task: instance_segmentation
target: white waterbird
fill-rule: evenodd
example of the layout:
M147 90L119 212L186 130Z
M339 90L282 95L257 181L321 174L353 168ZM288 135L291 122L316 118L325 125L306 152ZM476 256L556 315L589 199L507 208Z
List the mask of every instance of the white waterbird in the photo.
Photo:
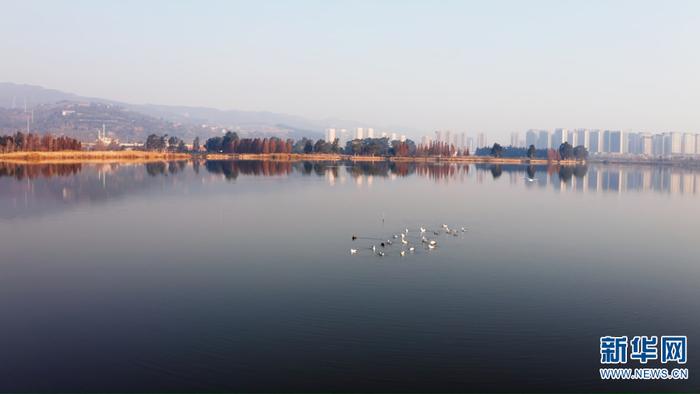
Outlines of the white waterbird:
M350 249L350 253L354 255L355 254L357 254L357 249Z

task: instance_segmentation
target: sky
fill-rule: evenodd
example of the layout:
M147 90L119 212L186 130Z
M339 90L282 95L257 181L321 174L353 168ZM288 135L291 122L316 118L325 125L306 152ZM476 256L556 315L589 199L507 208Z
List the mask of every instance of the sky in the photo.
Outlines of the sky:
M357 1L0 1L0 81L33 84L83 95L136 103L206 106L223 109L262 110L297 115L313 119L347 119L419 135L440 129L471 133L484 132L500 138L532 128L603 128L644 131L700 131L700 1Z

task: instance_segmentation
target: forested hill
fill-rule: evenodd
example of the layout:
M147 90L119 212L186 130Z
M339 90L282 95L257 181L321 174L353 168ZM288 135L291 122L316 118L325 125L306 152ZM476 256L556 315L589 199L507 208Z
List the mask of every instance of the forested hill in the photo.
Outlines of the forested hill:
M29 127L29 131L41 134L51 133L58 135L65 135L87 141L96 140L98 131L104 126L109 135L119 138L122 142L131 141L143 141L151 133L175 135L185 139L193 138L198 135L214 135L217 130L205 129L192 125L180 124L131 111L115 105L98 103L80 103L63 101L53 104L45 104L37 105L27 112L22 108L0 108L0 134L11 134L19 130L24 131Z
M98 128L104 123L109 134L122 140L143 139L150 133L174 135L186 139L192 138L197 135L203 138L222 134L221 129L236 130L243 135L275 135L282 138L321 138L326 124L290 115L261 111L220 110L215 108L142 104L132 104L99 98L86 97L36 86L10 83L0 83L0 133L14 132L18 129L26 130L28 117L31 131L42 133L61 133L86 140L96 137ZM75 111L75 116L64 115L64 111ZM34 114L32 123L32 109ZM27 110L25 115L25 103Z

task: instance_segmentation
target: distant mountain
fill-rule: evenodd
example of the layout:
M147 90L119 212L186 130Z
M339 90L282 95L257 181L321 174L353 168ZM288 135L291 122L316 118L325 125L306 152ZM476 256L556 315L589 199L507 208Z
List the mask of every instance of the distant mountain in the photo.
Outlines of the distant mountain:
M98 98L86 97L38 86L9 83L0 83L0 109L6 109L0 112L0 130L7 131L7 128L26 128L26 119L23 115L26 100L27 107L35 110L34 118L37 119L37 111L54 113L69 109L78 104L83 104L83 110L86 104L102 104L92 108L91 116L94 121L76 128L72 134L80 134L73 136L81 137L87 126L92 131L100 119L105 122L115 136L121 139L136 138L155 132L167 130L173 135L185 138L195 135L206 137L220 133L223 128L237 131L243 135L275 135L287 138L322 138L324 129L334 124L327 121L314 121L291 115L262 111L221 110L212 108L147 104L133 104ZM34 124L39 132L59 132L66 133L74 124L62 122L59 128L56 123ZM114 123L108 116L117 116L119 128L110 127L109 123ZM347 126L352 127L360 124L356 122L348 122ZM130 130L127 120L133 124ZM101 109L106 112L100 114Z
M73 101L92 100L69 93L37 86L11 83L4 83L0 82L0 107L7 108L24 108L25 103L30 107L42 104L48 104L63 101Z
M86 141L93 141L97 138L98 132L104 127L110 136L115 137L124 142L144 141L149 134L153 133L161 135L166 134L190 140L197 136L205 138L222 131L194 125L177 123L130 110L117 105L97 102L69 101L61 101L54 103L39 104L34 106L25 112L24 108L0 108L0 134L10 134L20 130L24 131L28 127L30 132L47 133L70 136Z

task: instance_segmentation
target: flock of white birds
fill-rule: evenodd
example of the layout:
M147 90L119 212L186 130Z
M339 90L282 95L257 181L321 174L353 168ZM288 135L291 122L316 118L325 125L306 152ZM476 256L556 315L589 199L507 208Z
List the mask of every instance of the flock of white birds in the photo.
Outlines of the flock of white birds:
M393 234L391 238L385 240L378 238L359 237L356 235L352 235L352 241L365 240L372 240L376 242L367 248L361 250L369 250L374 255L382 257L389 253L398 251L399 256L403 257L416 252L416 248L419 247L429 251L438 247L437 237L444 235L451 235L456 237L468 230L463 226L459 230L450 228L447 224L443 224L439 230L431 230L421 226L416 230L414 235L409 236L409 228L406 228L398 234ZM358 255L361 249L351 248L350 255Z

